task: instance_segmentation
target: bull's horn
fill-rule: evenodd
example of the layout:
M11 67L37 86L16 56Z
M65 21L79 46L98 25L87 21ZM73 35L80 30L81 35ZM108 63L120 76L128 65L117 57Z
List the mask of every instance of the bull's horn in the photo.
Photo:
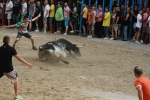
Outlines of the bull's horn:
M81 46L75 46L81 48L85 46L85 44Z

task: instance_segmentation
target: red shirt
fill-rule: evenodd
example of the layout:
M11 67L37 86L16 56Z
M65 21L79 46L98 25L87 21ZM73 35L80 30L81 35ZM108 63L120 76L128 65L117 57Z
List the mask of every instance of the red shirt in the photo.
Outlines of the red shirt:
M92 23L94 14L93 10L92 12L91 10L88 14L88 21L86 22L91 23Z
M141 86L142 87L143 95L143 100L150 100L150 80L147 78L143 76L139 77L134 83L135 88L136 87Z

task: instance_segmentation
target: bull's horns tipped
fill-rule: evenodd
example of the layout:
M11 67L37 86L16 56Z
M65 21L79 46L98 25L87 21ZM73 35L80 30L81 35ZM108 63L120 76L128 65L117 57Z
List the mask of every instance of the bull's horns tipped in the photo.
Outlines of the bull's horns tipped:
M81 48L85 46L85 44L81 46L75 46Z

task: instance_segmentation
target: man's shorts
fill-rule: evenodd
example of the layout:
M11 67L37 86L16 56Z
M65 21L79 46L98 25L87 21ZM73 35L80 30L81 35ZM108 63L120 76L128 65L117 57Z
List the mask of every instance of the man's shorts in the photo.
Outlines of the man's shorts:
M136 22L133 23L133 28L136 28Z
M53 22L54 17L49 17L49 23L52 24Z
M13 83L17 82L18 80L18 76L16 71L14 70L8 73L4 73L4 75L8 77L11 81Z
M8 13L7 15L7 19L12 19L12 13Z
M148 33L148 28L147 27L143 27L142 29L142 33Z
M104 26L104 33L107 34L109 33L109 26Z
M139 32L141 32L141 28L136 27L136 31Z
M70 21L70 23L75 24L76 24L76 20L73 16Z
M32 20L32 15L30 15L28 16L29 20Z
M91 24L87 24L87 29L90 30L92 29L92 22Z
M56 21L56 28L58 28L62 27L62 21Z
M116 27L117 25L117 30L120 30L121 28L121 24L117 24Z
M39 20L39 18L35 20L35 23L38 24Z
M27 16L27 13L26 13L22 15L21 14L21 19L24 19L25 16Z
M87 19L86 18L82 18L82 25L84 25L85 27Z
M92 29L90 30L94 30L95 26L95 23L92 23Z
M23 36L30 39L32 36L28 33L21 33L19 31L16 38L20 38L19 39Z
M47 24L47 17L44 19L43 17L43 23L46 24Z

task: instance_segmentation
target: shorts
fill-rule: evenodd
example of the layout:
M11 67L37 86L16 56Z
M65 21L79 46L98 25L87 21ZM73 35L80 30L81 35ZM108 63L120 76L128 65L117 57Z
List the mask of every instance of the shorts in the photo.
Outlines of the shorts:
M35 20L35 23L38 24L39 20L39 18Z
M21 15L21 19L24 19L25 16L26 18L27 14L26 12L25 14Z
M133 28L136 28L136 22L133 23Z
M92 24L92 29L90 30L94 30L95 27L95 23Z
M70 23L75 24L76 24L76 20L73 16L70 21Z
M12 19L12 13L8 13L7 15L7 19Z
M64 22L65 27L68 27L69 21L69 17L68 20L65 16L64 18L65 24Z
M45 20L43 17L43 23L46 24L47 24L47 16Z
M28 16L29 20L32 20L32 15L30 15Z
M121 26L121 24L116 24L118 25L114 25L114 30L116 31L120 30Z
M82 25L86 26L86 23L87 19L86 18L82 18Z
M91 25L87 24L87 29L90 30L92 29L92 23L90 24Z
M141 32L141 28L136 27L136 31Z
M143 27L142 29L142 33L148 33L148 28L147 27Z
M109 26L104 26L104 33L107 34L109 33Z
M16 71L14 70L8 73L4 73L4 75L8 77L11 81L13 83L17 82L18 80L18 76Z
M53 22L54 17L49 17L49 23L52 24Z
M150 37L150 27L148 27L149 39Z
M56 21L56 28L61 28L62 26L62 21Z
M28 33L21 33L19 31L16 38L20 38L19 39L23 36L30 39L32 36Z

